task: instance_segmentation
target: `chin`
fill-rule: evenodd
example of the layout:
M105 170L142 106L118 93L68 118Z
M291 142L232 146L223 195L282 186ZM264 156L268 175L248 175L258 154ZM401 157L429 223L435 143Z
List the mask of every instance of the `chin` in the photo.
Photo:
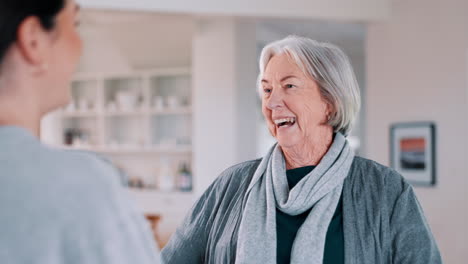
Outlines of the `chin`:
M279 146L283 148L288 148L293 147L299 144L298 140L292 139L289 137L278 137L276 138Z

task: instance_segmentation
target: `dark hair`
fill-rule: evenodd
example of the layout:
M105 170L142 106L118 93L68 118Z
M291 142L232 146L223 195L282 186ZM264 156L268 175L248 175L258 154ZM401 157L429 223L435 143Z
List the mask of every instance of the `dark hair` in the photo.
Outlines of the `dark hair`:
M64 8L66 0L0 0L0 62L2 61L9 47L16 41L18 28L24 19L31 16L36 16L40 21L45 30L52 30L55 25L55 16Z

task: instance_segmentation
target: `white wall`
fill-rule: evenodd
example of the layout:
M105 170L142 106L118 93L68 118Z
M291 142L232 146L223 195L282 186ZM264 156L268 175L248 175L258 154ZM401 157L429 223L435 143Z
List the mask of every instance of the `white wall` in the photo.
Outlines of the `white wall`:
M264 16L287 17L298 17L332 19L372 20L385 18L389 15L390 9L388 4L389 0L290 0L286 1L282 0L257 0L253 1L249 0L200 0L196 1L190 0L176 0L166 1L144 0L78 0L84 7L91 8L111 9L134 10L149 11L219 15Z
M257 112L259 105L258 96L256 88L256 84L258 73L256 31L255 22L244 19L236 19L235 34L236 38L235 45L235 58L236 76L235 76L237 95L237 118L236 131L237 135L236 154L236 158L237 162L258 158L256 154L256 131L255 127L258 119Z
M195 189L198 194L203 192L223 170L240 162L255 157L255 131L247 131L255 128L255 82L256 78L255 61L255 27L246 22L241 23L232 18L207 18L201 20L197 23L193 41L193 71L194 147L195 158L194 163Z
M82 58L80 70L86 72L105 71L118 72L124 68L133 68L180 67L187 67L191 65L192 49L192 39L194 28L194 19L188 16L176 15L167 15L151 13L136 12L99 11L86 9L82 11L82 24L80 28L85 48Z
M435 188L415 188L441 250L446 264L468 263L468 203L467 194L468 184L467 149L468 145L467 134L467 80L468 76L466 52L468 47L468 1L460 0L415 0L401 1L395 0L392 7L394 12L390 21L371 24L368 28L367 55L368 98L367 103L367 142L368 156L384 164L389 164L389 127L392 122L427 120L435 121L437 128L437 173L438 183Z
M193 107L194 111L193 122L194 137L193 141L194 153L197 153L194 160L194 173L197 177L194 183L195 191L202 193L219 173L229 166L232 166L235 159L235 110L235 85L234 75L235 69L233 23L230 19L216 21L206 20L198 21L193 42Z

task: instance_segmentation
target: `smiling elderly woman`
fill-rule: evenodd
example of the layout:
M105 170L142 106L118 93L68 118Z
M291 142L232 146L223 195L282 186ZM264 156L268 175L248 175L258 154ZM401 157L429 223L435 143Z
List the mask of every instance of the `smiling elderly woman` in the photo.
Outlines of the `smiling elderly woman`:
M163 263L257 263L261 264L278 263L347 263L366 264L389 263L442 263L440 254L412 188L397 172L374 162L355 156L346 139L359 109L360 101L359 89L350 62L342 51L335 46L300 37L289 37L270 44L263 49L260 60L259 88L262 100L262 110L270 131L277 141L263 159L245 162L227 169L209 188L197 202L162 252Z

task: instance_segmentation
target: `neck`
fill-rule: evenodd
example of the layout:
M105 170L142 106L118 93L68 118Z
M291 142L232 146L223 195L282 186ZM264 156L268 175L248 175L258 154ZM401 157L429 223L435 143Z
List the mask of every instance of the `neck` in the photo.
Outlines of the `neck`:
M31 71L31 67L23 63L19 51L18 53L14 44L11 51L4 57L3 61L0 65L0 126L16 126L24 128L28 130L39 138L40 123L43 113L39 98L41 95L38 88L39 79L31 74L24 74Z
M5 106L3 100L0 100L1 107L0 108L0 126L16 126L24 128L28 130L32 133L37 137L41 136L40 135L40 114L39 114L31 109L25 110L24 106L20 108L9 106Z
M39 110L39 107L37 103L30 94L16 94L0 93L0 126L16 126L24 128L28 130L32 133L38 138L40 134L40 122L42 114ZM0 91L5 90L0 87Z
M333 129L330 127L326 127L311 137L305 142L289 147L281 147L285 158L286 164L286 169L291 169L308 166L314 166L318 165L323 157L327 152L331 145L333 141Z

